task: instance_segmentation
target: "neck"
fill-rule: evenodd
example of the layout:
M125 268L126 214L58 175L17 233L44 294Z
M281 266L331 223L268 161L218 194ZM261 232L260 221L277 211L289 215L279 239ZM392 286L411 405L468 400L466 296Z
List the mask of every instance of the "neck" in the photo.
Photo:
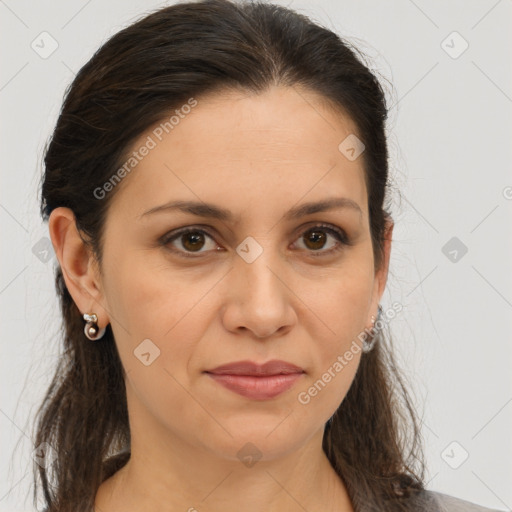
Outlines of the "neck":
M323 431L319 431L299 450L272 460L261 459L254 463L248 459L243 463L237 459L220 458L203 448L186 446L179 442L160 444L143 436L132 435L130 460L125 466L100 486L95 502L96 512L133 512L143 510L158 510L162 512L186 511L191 512L237 512L241 510L248 512L316 511L331 512L354 512L344 484L332 467L321 447Z

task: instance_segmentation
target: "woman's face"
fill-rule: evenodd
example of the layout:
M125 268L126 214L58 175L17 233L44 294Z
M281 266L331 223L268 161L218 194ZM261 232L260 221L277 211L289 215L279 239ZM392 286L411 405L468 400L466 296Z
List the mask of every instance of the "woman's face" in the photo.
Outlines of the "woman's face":
M169 124L152 126L133 146L137 160L119 185L109 210L104 234L104 256L98 299L103 307L94 306L101 327L110 321L124 368L132 433L132 443L189 448L235 461L251 450L261 458L272 459L304 445L313 435L318 434L343 400L353 380L360 358L358 334L370 326L386 282L387 258L381 272L375 273L362 159L348 147L357 129L349 119L327 109L315 94L296 88L278 87L257 96L233 92L196 99ZM276 378L223 377L240 391L230 389L206 372L228 363L247 360L258 364L280 359L303 369L290 380L288 390L275 389ZM333 200L331 209L311 206ZM150 210L179 201L183 206ZM344 357L347 351L352 351L351 361Z

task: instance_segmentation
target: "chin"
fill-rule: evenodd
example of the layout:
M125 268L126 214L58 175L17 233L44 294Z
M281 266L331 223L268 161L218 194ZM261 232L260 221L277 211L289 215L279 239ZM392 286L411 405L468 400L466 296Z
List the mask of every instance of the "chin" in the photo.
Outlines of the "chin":
M299 431L294 424L285 425L288 419L274 418L273 422L269 419L259 422L255 419L252 426L247 426L247 420L240 422L240 428L236 428L236 424L222 425L232 434L232 438L223 429L220 436L204 436L203 439L209 439L209 448L219 457L227 460L241 462L250 467L259 461L269 461L283 457L300 449L319 430L309 431L304 431L304 424ZM319 429L323 430L323 425L319 425Z

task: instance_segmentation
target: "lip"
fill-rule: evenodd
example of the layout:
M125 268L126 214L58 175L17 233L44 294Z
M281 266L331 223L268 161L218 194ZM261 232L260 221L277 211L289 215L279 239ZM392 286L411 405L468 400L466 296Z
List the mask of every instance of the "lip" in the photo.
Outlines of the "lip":
M205 372L208 375L214 380L226 388L244 397L256 400L265 400L273 398L283 393L292 387L302 376L306 372L301 368L288 362L277 360L273 360L261 365L250 361L242 361L226 364Z
M264 376L285 374L300 373L304 373L303 369L297 366L282 360L272 360L263 364L259 364L248 360L243 361L239 361L219 366L211 370L207 370L207 373L222 375Z

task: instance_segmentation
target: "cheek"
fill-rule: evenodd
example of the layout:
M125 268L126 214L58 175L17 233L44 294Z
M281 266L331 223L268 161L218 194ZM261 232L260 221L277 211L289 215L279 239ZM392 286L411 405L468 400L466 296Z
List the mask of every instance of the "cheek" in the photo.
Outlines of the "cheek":
M373 262L365 252L352 259L328 279L322 278L319 282L319 286L310 290L304 301L315 314L309 315L311 322L309 327L310 338L315 341L311 355L312 370L306 382L299 390L297 399L308 415L327 421L343 401L354 379L361 357L361 340L357 337L365 330L373 287Z
M111 314L111 322L121 359L127 371L134 367L138 369L141 362L137 356L140 352L153 354L158 356L154 363L166 369L178 378L186 379L187 367L197 344L203 338L204 332L213 320L215 304L211 303L215 296L216 285L219 281L219 276L214 273L172 269L161 257L152 261L148 254L135 252L131 257L126 256L115 263L108 266L108 278L107 287L110 292L108 303Z
M316 338L317 343L310 358L314 363L306 381L298 391L297 400L308 418L321 418L324 423L332 416L345 397L352 383L358 368L361 356L361 341L357 338L361 330L361 314L354 302L345 302L345 310L340 311L344 303L339 301L338 306L328 318L335 334L331 333L321 339Z
M328 340L324 345L329 352L334 348L339 348L350 338L357 335L366 326L368 311L371 304L374 284L374 278L371 260L364 251L358 252L339 268L320 278L315 286L304 288L303 292L304 301L316 315L316 321L315 326L317 330L316 337L321 332ZM324 324L321 330L317 326Z
M212 286L208 278L196 284L162 267L153 267L142 257L140 261L126 260L110 267L108 290L116 290L115 295L108 298L112 315L111 322L121 360L127 376L126 383L130 414L136 418L146 418L148 413L162 425L177 431L182 429L181 435L186 436L186 425L194 424L206 429L206 420L204 412L190 397L187 371L197 340L201 339L203 326L197 315L202 311L200 300ZM187 422L175 422L180 412L186 411Z

